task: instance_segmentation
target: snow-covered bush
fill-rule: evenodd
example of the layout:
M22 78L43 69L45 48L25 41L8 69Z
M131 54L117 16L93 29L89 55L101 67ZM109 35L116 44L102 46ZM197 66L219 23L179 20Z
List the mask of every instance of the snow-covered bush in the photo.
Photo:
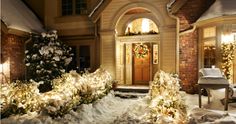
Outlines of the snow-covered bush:
M91 103L104 96L109 92L112 87L112 78L110 74L105 70L100 68L93 73L91 73L85 74L81 76L77 73L74 71L69 72L71 73L67 73L63 74L61 78L54 79L53 82L53 90L44 94L45 101L49 101L48 106L47 104L46 111L52 116L60 116L68 112L72 109L76 109L77 106L81 104L86 104Z
M39 107L41 106L39 100L40 102L40 94L38 88L38 83L34 82L30 82L20 81L16 80L18 81L12 83L6 84L2 84L1 89L1 99L0 97L1 105L1 117L3 118L8 116L12 114L24 114L30 111L35 111L40 109Z
M180 93L180 88L178 76L177 78L176 75L170 74L163 71L160 71L156 73L154 77L154 81L150 81L150 97L151 99L149 105L151 112L150 110L149 117L150 121L154 123L170 123L177 124L181 122L185 122L187 117L186 110L186 106L184 102L183 98Z
M1 113L1 117L6 117L12 114L22 114L27 113L33 111L38 112L43 111L50 115L54 117L57 116L61 116L73 109L75 109L81 104L86 103L91 103L104 96L109 92L112 87L112 78L110 74L106 70L102 69L98 69L93 73L89 73L82 75L82 76L74 71L72 71L69 73L62 74L62 76L57 78L52 81L53 87L51 91L44 93L40 93L37 87L39 83L33 82L27 83L18 81L15 83L6 84L2 85L0 95L1 95L0 99L1 107L0 111Z
M61 41L58 38L56 31L52 31L48 33L42 33L39 37L38 35L32 36L32 42L27 45L27 49L25 52L26 55L25 60L26 65L27 69L27 78L35 80L37 82L41 82L46 85L45 86L45 87L40 88L40 91L44 92L50 90L51 84L51 80L61 75L61 74L66 72L66 69L68 65L72 60L73 53L72 55L71 50L71 48ZM43 86L45 85L40 85Z

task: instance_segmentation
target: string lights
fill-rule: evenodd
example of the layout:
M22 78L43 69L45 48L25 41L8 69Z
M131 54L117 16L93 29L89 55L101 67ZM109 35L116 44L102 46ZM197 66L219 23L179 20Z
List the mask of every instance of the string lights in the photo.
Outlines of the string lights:
M91 73L80 75L74 71L64 74L59 78L53 80L53 90L45 93L39 93L38 87L39 83L33 81L26 83L27 82L18 81L14 83L6 84L2 84L1 91L1 96L0 100L1 104L1 118L7 117L12 114L22 114L34 111L39 112L43 110L51 116L61 116L65 114L74 108L81 104L86 103L90 103L104 96L109 92L112 87L112 78L110 74L105 70L100 68L93 73Z
M187 119L186 108L183 98L180 93L180 88L178 76L160 71L155 74L154 81L150 81L150 97L151 99L149 104L150 112L148 115L149 122L156 123L170 123L174 124L185 123Z
M222 52L221 50L222 56L222 69L224 73L224 74L229 81L230 82L232 82L233 71L233 67L234 53L236 46L235 42L233 38L233 35L231 34L227 34L229 35L223 35L222 38L222 42L221 46Z

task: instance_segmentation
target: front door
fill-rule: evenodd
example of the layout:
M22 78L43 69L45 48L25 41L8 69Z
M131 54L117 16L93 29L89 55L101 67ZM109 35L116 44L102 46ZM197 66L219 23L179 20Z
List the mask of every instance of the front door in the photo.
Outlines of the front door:
M149 85L150 77L150 44L144 43L146 44L134 44L132 45L133 51L135 50L134 49L138 46L136 45L141 45L146 46L144 47L148 49L147 54L143 54L137 55L136 56L137 52L134 52L133 57L133 84L136 85ZM139 49L142 54L143 50L141 49Z

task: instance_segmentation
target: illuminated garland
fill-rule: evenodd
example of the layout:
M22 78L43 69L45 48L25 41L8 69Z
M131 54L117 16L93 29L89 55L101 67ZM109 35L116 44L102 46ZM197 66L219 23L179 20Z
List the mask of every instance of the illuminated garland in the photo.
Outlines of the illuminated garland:
M70 110L75 109L81 104L90 103L104 96L109 92L112 87L112 78L110 74L106 70L102 69L99 69L92 73L80 75L74 71L64 74L59 78L53 80L53 90L45 93L39 93L38 87L39 83L32 81L26 84L25 82L17 81L16 83L4 84L2 85L0 94L1 96L0 100L1 106L1 118L7 117L13 114L23 114L34 111L38 112L42 111L46 112L51 116L55 117L56 116L61 116L69 112Z
M232 64L233 66L234 53L236 46L236 45L233 41L233 43L222 43L221 47L222 49L222 69L224 73L224 74L229 81L231 82L232 80L233 71Z
M134 51L134 53L135 57L140 58L144 58L147 54L148 56L148 50L149 52L148 46L144 44L135 44Z

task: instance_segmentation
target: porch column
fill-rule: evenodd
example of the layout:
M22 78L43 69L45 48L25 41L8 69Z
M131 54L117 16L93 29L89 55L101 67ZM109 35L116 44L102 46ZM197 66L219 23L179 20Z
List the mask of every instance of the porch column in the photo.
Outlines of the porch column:
M100 44L101 60L100 58L101 67L105 69L111 74L113 79L115 79L116 76L115 71L115 31L113 30L103 30L100 32L100 36L101 40Z
M160 50L161 48L160 58L161 56L160 61L161 65L160 66L161 70L163 70L167 72L176 73L178 73L178 59L177 59L178 57L176 52L177 52L176 30L175 25L171 26L167 26L163 27L160 28L161 36L161 43Z

